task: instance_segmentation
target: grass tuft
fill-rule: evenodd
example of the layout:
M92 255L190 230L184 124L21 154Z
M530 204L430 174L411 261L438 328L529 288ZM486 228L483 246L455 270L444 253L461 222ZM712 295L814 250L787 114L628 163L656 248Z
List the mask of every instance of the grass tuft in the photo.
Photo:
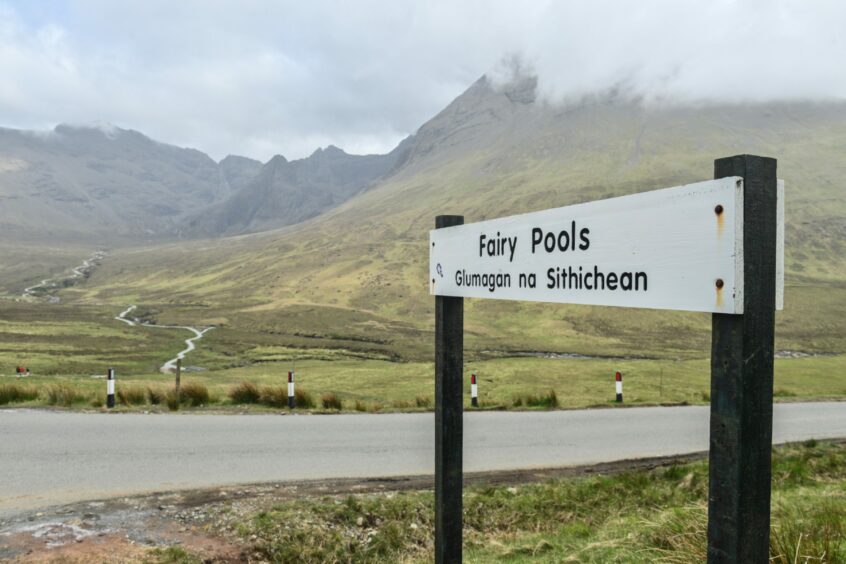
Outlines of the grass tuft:
M798 506L779 505L776 509L777 521L771 531L770 542L770 562L778 564L793 564L797 562L846 562L846 505L843 500L821 499L817 503Z
M432 402L430 396L417 396L415 400L416 407L423 408L427 409L431 407Z
M295 391L295 400L297 408L310 409L315 408L316 404L313 398L310 393L303 389L297 388Z
M38 398L38 390L33 386L26 386L15 384L5 384L0 387L0 405L4 405L10 403L17 403L21 402L32 401Z
M172 411L176 411L180 409L181 403L181 399L180 394L177 393L175 389L172 389L167 391L166 398L166 403L168 408Z
M244 381L230 388L228 394L229 398L236 404L258 404L262 399L262 395L258 387L254 384L248 381Z
M128 387L122 386L117 389L116 394L116 399L122 404L127 406L134 405L142 405L146 403L147 399L147 393L145 389L140 387Z
M559 407L559 401L556 392L552 389L547 392L536 395L532 394L522 396L518 396L514 398L512 403L514 407L520 407L524 406L529 407L536 407L549 409Z
M342 403L341 399L337 397L335 393L330 392L322 395L321 401L323 408L325 409L342 410Z
M161 389L151 388L153 387L147 387L147 396L148 400L151 405L160 405L166 401L167 393L162 391Z
M65 384L55 384L48 387L46 391L47 403L50 405L66 407L70 407L78 397L76 390L72 386Z
M287 407L288 397L286 388L278 386L263 386L260 391L260 402L265 405L272 407L279 407L277 408Z
M180 390L180 400L182 403L186 403L193 407L197 407L209 404L210 397L208 389L205 385L191 382L193 383L186 383L181 385Z
M288 403L287 386L264 386L260 392L260 400L262 404L272 407L282 408L287 407ZM312 409L317 406L312 396L305 390L301 388L295 388L295 403L297 409Z

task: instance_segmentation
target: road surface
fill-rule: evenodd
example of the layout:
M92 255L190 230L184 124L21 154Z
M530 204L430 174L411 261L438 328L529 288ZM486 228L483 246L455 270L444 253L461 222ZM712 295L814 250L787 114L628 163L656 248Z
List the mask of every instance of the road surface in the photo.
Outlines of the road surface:
M152 414L89 414L26 410L0 410L0 517L55 504L156 491L268 481L429 474L433 473L434 414L250 415ZM708 407L668 407L541 412L502 412L468 413L465 417L465 471L484 471L565 466L704 451L708 448ZM774 410L774 443L809 439L846 437L846 402L777 404Z

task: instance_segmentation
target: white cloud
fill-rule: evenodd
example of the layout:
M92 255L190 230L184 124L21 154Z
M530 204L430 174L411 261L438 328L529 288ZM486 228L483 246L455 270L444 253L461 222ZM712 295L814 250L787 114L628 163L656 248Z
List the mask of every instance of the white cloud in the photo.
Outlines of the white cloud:
M846 4L838 1L799 2L794 0L689 2L674 0L563 2L399 2L395 0L282 2L259 0L239 2L146 0L142 1L80 0L60 3L54 12L0 5L0 125L29 128L46 127L59 122L108 122L137 129L163 141L200 148L218 159L230 152L266 159L278 152L292 159L310 154L317 145L336 144L351 152L386 152L508 54L518 53L540 74L539 86L547 99L558 101L617 86L624 92L650 99L691 101L846 97L846 44L839 33L846 16Z

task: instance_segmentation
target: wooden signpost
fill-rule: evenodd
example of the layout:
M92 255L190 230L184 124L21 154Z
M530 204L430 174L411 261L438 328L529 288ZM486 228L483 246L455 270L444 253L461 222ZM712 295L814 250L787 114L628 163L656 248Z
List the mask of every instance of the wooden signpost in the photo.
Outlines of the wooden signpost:
M462 533L463 297L471 297L712 312L712 373L708 550L709 562L767 562L770 517L774 311L783 307L784 203L782 183L776 179L776 160L763 157L743 155L715 160L715 180L465 225L462 216L437 216L436 229L430 232L430 292L435 295L436 357L435 551L437 563L460 562Z

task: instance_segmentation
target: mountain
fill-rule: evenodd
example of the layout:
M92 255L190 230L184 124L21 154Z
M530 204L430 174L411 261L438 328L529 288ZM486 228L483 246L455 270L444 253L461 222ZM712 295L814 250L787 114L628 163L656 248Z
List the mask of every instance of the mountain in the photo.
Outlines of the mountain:
M0 130L0 230L5 238L47 241L120 239L131 237L147 239L173 234L174 226L189 211L207 206L228 197L232 191L222 177L217 163L200 151L180 148L154 141L138 132L111 127L82 127L59 125L53 131L37 133L6 129Z
M233 334L232 351L256 341L379 351L402 359L431 358L433 303L427 284L427 234L438 214L463 214L468 222L687 183L713 178L713 159L743 153L774 156L787 186L786 307L778 316L777 348L815 352L846 352L846 191L846 102L777 102L756 104L660 105L631 100L616 91L554 105L536 96L536 80L526 76L502 87L482 78L403 143L403 153L387 176L334 208L296 226L253 235L114 253L77 297L85 303L124 303L128 295L159 308L165 319L219 324L230 329L214 336L222 342ZM466 345L470 351L523 350L574 352L597 355L707 356L710 324L706 314L470 300L466 301ZM286 172L285 162L273 163Z
M308 158L289 162L279 155L266 164L245 157L229 156L218 163L200 151L157 142L136 131L109 126L97 127L60 125L50 132L32 132L0 128L0 230L5 240L38 242L52 244L63 242L95 242L102 245L120 245L237 233L292 224L313 216L348 199L391 170L397 162L399 151L387 155L365 156L349 155L333 146L318 150Z
M230 193L234 194L246 187L250 182L254 180L261 170L263 165L260 161L241 156L229 155L219 162L219 166L224 179L230 187Z
M307 159L290 161L278 155L255 172L251 168L252 178L238 177L244 180L241 189L227 199L193 216L188 222L188 233L209 236L257 231L298 223L312 217L345 201L390 172L397 164L403 152L402 146L387 155L353 156L331 145L324 149L318 149Z

